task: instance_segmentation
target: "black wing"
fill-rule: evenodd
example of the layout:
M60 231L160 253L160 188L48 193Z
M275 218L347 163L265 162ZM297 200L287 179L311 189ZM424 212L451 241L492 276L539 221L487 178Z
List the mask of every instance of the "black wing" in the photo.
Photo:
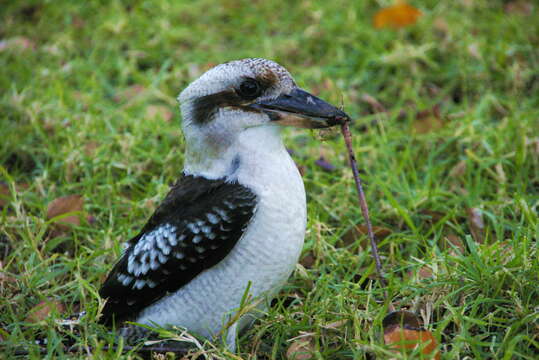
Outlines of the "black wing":
M169 293L177 290L203 271L215 265L227 255L241 237L245 229L255 212L256 196L251 190L237 183L230 183L223 180L210 180L200 177L184 176L173 187L139 234L130 240L130 245L109 274L99 293L101 297L107 299L100 322L110 325L114 319L118 322L134 317L144 308Z

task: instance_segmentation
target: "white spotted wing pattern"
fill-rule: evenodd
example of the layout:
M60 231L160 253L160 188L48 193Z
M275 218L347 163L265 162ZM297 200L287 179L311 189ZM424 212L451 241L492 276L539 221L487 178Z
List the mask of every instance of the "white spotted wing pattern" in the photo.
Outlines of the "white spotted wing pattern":
M202 177L184 176L171 190L163 202L139 234L131 240L129 246L111 272L100 290L100 295L107 300L101 321L105 323L109 323L135 317L140 310L161 298L168 293L176 291L206 269L215 265L227 255L241 237L256 209L256 197L252 191L241 185L220 180L208 180Z

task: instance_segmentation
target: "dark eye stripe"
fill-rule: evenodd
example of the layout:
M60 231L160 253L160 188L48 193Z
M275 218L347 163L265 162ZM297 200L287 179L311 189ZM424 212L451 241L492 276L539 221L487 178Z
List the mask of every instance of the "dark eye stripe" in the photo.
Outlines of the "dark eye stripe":
M209 122L217 111L220 108L228 106L239 106L252 99L244 99L233 89L228 89L223 91L216 93L200 97L194 100L192 109L193 115L193 123L202 124ZM264 93L268 89L275 86L279 81L276 75L272 72L268 72L260 76L258 76L254 79L260 86L260 93Z
M200 97L195 100L193 104L193 121L198 124L202 124L210 121L213 115L219 108L227 106L239 105L244 101L236 93L234 90L231 89Z

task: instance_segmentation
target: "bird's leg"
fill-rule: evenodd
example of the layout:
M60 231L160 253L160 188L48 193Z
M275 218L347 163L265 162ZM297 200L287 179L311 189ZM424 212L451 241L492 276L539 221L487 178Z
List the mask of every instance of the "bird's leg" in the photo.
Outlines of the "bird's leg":
M132 344L130 345L141 343L139 342L144 341L150 337L152 333L152 331L143 327L138 326L130 324L126 324L126 325L120 328L118 332L119 334L124 340L126 344Z

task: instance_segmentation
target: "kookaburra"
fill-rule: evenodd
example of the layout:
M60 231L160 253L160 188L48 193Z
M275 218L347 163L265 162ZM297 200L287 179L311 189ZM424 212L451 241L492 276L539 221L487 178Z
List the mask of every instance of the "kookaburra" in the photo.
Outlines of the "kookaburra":
M344 112L299 88L287 70L273 61L257 58L224 63L212 68L182 91L179 97L186 148L183 174L139 233L132 239L100 289L100 294L106 301L100 321L109 324L129 320L137 323L179 326L210 339L223 333L223 327L232 319L248 289L250 297L261 299L265 305L285 282L295 267L303 245L306 226L306 199L303 181L280 136L280 124L306 128L325 128L337 124L336 118L348 118ZM227 328L225 341L234 349L236 334L250 322L245 316Z

